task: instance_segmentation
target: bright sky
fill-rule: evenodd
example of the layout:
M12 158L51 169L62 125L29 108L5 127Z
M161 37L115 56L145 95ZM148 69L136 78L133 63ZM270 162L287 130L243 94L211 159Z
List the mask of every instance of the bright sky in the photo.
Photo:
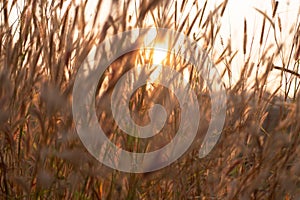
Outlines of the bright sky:
M238 50L239 52L232 65L233 78L232 78L233 82L238 80L242 68L241 64L244 58L243 53L243 35L244 19L247 19L248 47L251 43L252 38L254 35L254 43L251 55L255 57L259 52L259 43L263 18L264 17L253 8L257 8L266 13L271 17L272 13L272 0L229 0L223 17L221 22L222 26L220 33L224 41L231 37L232 39L232 50ZM282 26L282 30L281 34L278 29L276 33L278 35L279 43L283 43L284 45L283 51L285 55L282 56L286 59L291 47L293 39L290 34L296 31L291 29L296 27L292 25L297 23L297 19L300 13L300 0L279 0L279 5L276 14L276 18L280 17ZM105 21L110 13L111 0L103 0L103 6L100 12L101 23ZM96 7L98 1L93 0L89 0L87 5L86 16L87 21L93 21L88 18L93 15L93 11ZM10 20L12 24L17 18L17 13L22 7L22 2L25 0L18 0L19 8L12 9L12 14ZM209 10L213 10L216 6L223 2L223 0L209 0L207 7L207 15ZM188 8L192 6L193 0L189 0L184 13L192 16L196 12ZM264 40L267 46L268 43L274 43L273 32L270 30L268 40ZM270 81L274 81L269 85L278 85L279 82L275 72L274 76L270 77ZM216 51L221 51L223 48L219 42L216 42ZM266 22L265 35L266 35L271 23ZM204 2L203 0L198 0L200 8L203 6ZM282 61L277 60L275 65L282 66ZM181 0L177 0L179 6ZM80 0L76 0L78 3ZM284 62L288 62L285 59Z
M229 3L223 19L224 28L221 33L221 35L226 35L230 34L235 39L231 41L234 48L240 50L239 59L235 60L232 67L234 67L236 75L240 73L241 67L239 67L240 62L243 58L242 50L243 48L243 37L244 17L247 21L248 42L247 42L249 46L254 35L254 41L252 51L252 55L257 55L259 52L259 43L261 31L262 26L263 16L253 8L257 8L266 13L271 17L272 15L272 6L271 0L229 0ZM295 25L293 25L297 23L297 17L299 16L300 8L300 0L281 0L279 2L277 11L275 17L280 17L282 26L282 33L279 32L278 27L276 32L279 42L284 44L283 51L285 54L284 58L286 59L285 62L287 61L288 54L292 45L293 39L290 32L292 28L296 29ZM273 30L271 29L268 40L264 39L267 44L275 43ZM266 37L267 31L270 27L270 23L266 22L265 31L265 39ZM279 82L278 81L275 76L270 79L270 82L273 78L275 85ZM274 65L282 66L282 61L278 60Z

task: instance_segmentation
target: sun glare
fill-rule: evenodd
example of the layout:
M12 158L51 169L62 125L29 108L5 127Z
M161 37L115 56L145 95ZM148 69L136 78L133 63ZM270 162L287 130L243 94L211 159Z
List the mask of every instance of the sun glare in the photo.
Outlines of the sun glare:
M156 64L163 64L164 61L167 57L167 52L162 50L154 50L153 55L153 63Z

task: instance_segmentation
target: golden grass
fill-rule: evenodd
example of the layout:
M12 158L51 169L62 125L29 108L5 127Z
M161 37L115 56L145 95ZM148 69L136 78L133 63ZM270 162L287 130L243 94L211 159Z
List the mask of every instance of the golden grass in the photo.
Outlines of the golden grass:
M188 0L170 2L141 0L133 13L129 10L130 5L135 5L137 1L126 1L122 4L114 0L107 20L100 29L97 24L101 13L96 13L91 27L87 26L83 12L87 9L85 3L76 4L75 1L38 1L27 0L14 27L9 22L12 7L16 6L17 1L1 1L0 6L0 132L0 198L7 199L165 199L297 199L300 195L299 179L300 175L299 149L300 115L299 78L299 22L294 24L295 28L290 36L295 38L292 50L282 62L285 66L274 66L274 62L284 51L280 43L275 48L263 47L263 42L268 38L266 22L270 23L272 29L284 30L291 27L282 27L280 17L276 17L277 1L273 3L272 14L256 9L264 18L259 43L261 47L259 62L251 57L251 50L248 44L247 19L244 20L244 35L242 52L245 56L241 77L235 84L229 82L227 89L228 97L225 126L219 142L208 156L202 159L198 159L198 151L210 119L210 100L203 80L196 80L193 71L193 66L181 60L176 61L179 71L189 67L191 74L189 80L193 82L204 118L199 127L197 138L189 150L179 160L160 171L142 174L132 174L119 172L103 166L88 153L77 136L71 109L73 84L79 67L93 45L102 41L110 35L127 30L149 26L145 19L152 19L156 26L174 29L193 37L195 41L202 43L207 52L212 55L219 33L219 21L226 10L227 0L222 3L213 10L208 10L206 1L202 7L195 3L192 8L197 8L196 16L181 16L187 9ZM101 97L96 97L97 116L108 137L118 145L130 151L151 151L163 146L172 138L178 126L177 121L180 111L177 107L169 111L169 120L164 132L152 140L140 140L122 133L115 124L111 114L109 97L116 82L128 69L128 65L137 63L146 64L139 52L133 52L116 60L100 80L98 91L104 86ZM147 110L154 97L159 102L163 104L169 101L176 104L176 98L162 96L166 91L158 86L154 86L154 93L141 88L133 95L131 107L140 120L143 116L147 122ZM222 54L211 57L217 66L224 64L224 70L220 74L231 77L232 71L231 63L236 58L237 52L231 48L231 38L224 38ZM265 89L269 76L276 70L280 70L284 88L284 96L279 95L280 87L271 94ZM288 98L292 83L295 87L292 98ZM255 81L249 83L250 77L255 73ZM98 10L103 6L100 0L97 5ZM62 12L62 7L67 7L66 12Z

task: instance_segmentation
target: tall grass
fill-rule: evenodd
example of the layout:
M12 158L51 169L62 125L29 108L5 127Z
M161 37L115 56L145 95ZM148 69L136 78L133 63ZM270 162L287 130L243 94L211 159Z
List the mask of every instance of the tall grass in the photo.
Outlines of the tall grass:
M223 77L230 80L233 69L231 65L238 52L231 48L231 38L223 38L219 33L221 26L220 21L226 9L228 1L226 0L210 11L206 2L172 1L112 1L111 11L105 22L101 21L101 13L95 13L93 21L86 21L84 12L89 12L85 2L28 0L20 11L14 25L9 21L12 9L17 7L18 1L0 1L0 108L0 197L6 199L40 198L53 199L237 199L297 199L300 195L299 179L300 175L299 147L300 117L299 78L300 30L299 19L295 22L294 27L282 27L280 17L275 14L279 2L273 2L273 13L268 13L258 10L263 20L259 38L260 51L258 61L251 56L251 43L247 42L252 36L247 30L247 18L244 22L244 36L243 47L244 61L241 75L236 83L229 81L226 85L228 95L226 123L219 142L207 157L199 159L197 155L200 143L210 118L210 100L208 96L208 90L202 82L196 80L192 65L179 60L174 67L183 71L186 67L190 73L190 81L194 83L194 89L197 93L204 118L199 127L197 139L188 152L173 164L157 172L141 174L124 173L107 168L101 164L88 153L77 136L71 109L73 85L78 69L93 45L99 43L112 34L135 28L154 26L174 29L185 34L201 44L205 50L209 53ZM122 133L115 124L110 109L109 97L116 82L128 69L128 64L146 64L153 58L145 58L146 52L137 51L123 56L113 63L100 80L96 100L99 122L110 139L127 150L141 152L154 150L163 146L173 137L178 126L177 121L180 111L177 107L169 111L169 124L155 140L139 140ZM147 110L154 99L163 104L169 101L176 104L174 98L159 95L166 93L166 89L153 84L150 89L145 86L136 91L132 98L130 107L138 123L147 123ZM292 30L289 36L294 38L292 46L286 59L286 49L281 47L285 44L276 35L277 30L281 31L287 28ZM277 71L281 73L278 81L284 85L271 93L265 89L270 75ZM270 31L274 31L275 39L272 46L264 46ZM223 49L216 50L216 45L221 37ZM274 66L274 60L280 58L283 66ZM101 10L105 5L98 1L96 10Z

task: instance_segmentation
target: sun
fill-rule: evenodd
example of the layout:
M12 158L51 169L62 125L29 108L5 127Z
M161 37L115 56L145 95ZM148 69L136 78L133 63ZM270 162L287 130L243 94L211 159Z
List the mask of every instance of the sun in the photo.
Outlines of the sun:
M163 64L167 57L167 52L163 50L159 50L155 49L154 51L153 49L153 59L152 57L153 61L153 64Z
M165 63L165 62L167 58L167 51L159 49L153 49L152 55L152 59L153 71L150 76L150 81L154 82L160 78L161 78L162 68Z

